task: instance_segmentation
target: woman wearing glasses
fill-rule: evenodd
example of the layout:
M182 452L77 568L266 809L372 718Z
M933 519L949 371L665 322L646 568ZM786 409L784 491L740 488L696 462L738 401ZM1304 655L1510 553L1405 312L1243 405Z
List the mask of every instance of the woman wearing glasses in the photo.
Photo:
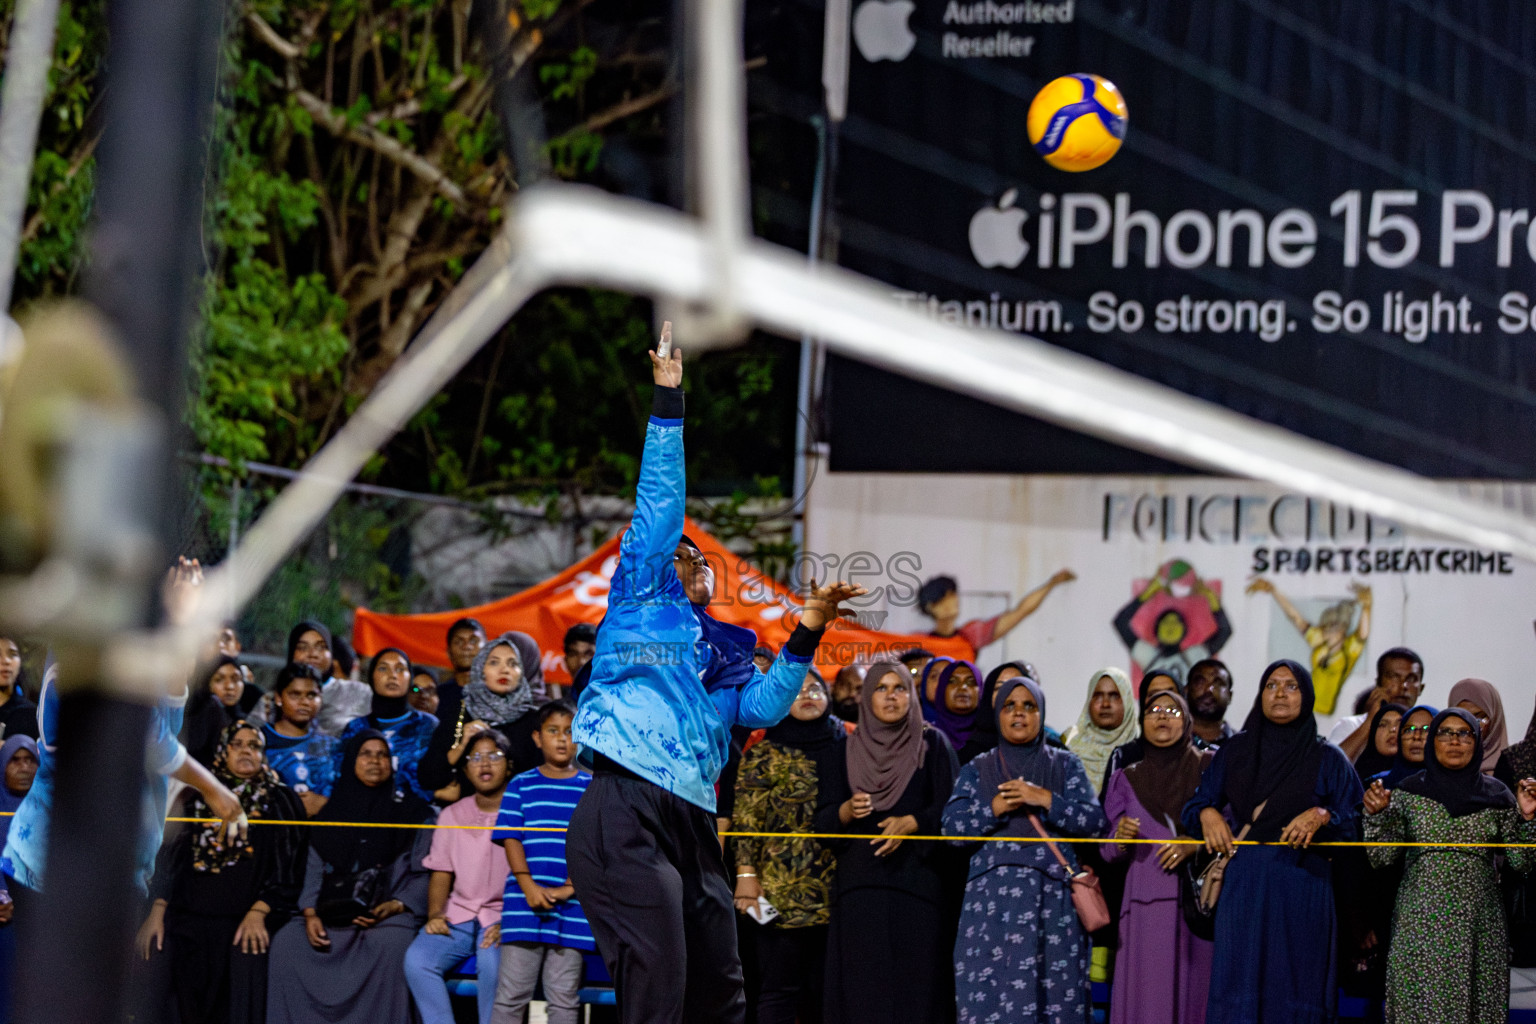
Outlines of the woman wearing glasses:
M1401 857L1406 863L1397 901L1393 939L1388 961L1386 1019L1393 1024L1440 1024L1447 1021L1488 1024L1507 1020L1509 950L1492 849L1381 846L1368 849L1372 864L1385 867ZM1520 779L1516 793L1480 771L1483 755L1482 727L1474 714L1454 706L1437 714L1432 723L1424 770L1405 779L1394 792L1375 781L1364 797L1366 839L1379 842L1490 843L1536 843L1536 779ZM1510 868L1523 874L1536 865L1536 850L1514 847L1504 851Z
M269 937L295 915L308 852L308 831L292 825L262 825L231 841L221 823L184 826L160 850L151 891L154 903L138 934L137 947L144 960L166 960L177 1014L167 1014L185 1024L260 1024L266 1020ZM211 771L238 799L251 820L293 821L304 816L299 799L265 763L263 731L242 719L227 725L216 742ZM194 818L209 818L207 803L189 788L181 813Z
M1492 684L1482 679L1469 678L1458 681L1452 688L1446 705L1467 711L1476 721L1479 728L1482 751L1479 766L1483 774L1492 774L1500 757L1508 746L1507 728L1500 694Z
M1337 996L1335 977L1336 917L1328 855L1311 847L1312 842L1355 839L1362 786L1344 752L1319 737L1313 712L1315 697L1310 673L1298 663L1286 659L1271 664L1262 676L1259 694L1241 732L1221 745L1182 816L1189 834L1205 839L1206 849L1231 858L1215 919L1214 954L1207 1020L1259 1023L1332 1020ZM1250 827L1246 838L1280 845L1243 848L1236 858L1233 828Z
M427 921L405 954L404 974L424 1024L452 1024L454 1016L444 978L446 972L472 956L476 961L478 1024L490 1024L500 962L500 927L503 905L503 893L509 869L503 850L492 842L492 829L509 779L509 740L494 729L477 733L462 761L460 771L470 793L443 810L433 833L430 852L422 862L432 873L429 880Z
M1179 1024L1201 1024L1205 1020L1213 944L1189 932L1180 908L1180 865L1197 851L1197 845L1130 844L1130 839L1167 840L1184 837L1176 821L1185 803L1193 796L1212 754L1195 748L1192 733L1193 722L1185 699L1174 689L1143 692L1141 715L1141 759L1111 775L1104 794L1105 814L1115 827L1111 839L1099 848L1108 863L1129 863L1119 921L1119 946L1110 1019L1113 1024L1156 1020Z
M1385 868L1372 867L1364 848L1348 848L1335 853L1335 892L1346 905L1341 915L1346 946L1341 955L1341 986L1347 994L1371 1001L1378 1016L1385 997L1385 971L1390 948L1393 910L1402 876L1401 860ZM1428 705L1415 705L1394 718L1393 709L1402 705L1383 704L1375 726L1370 728L1372 749L1378 754L1386 754L1384 729L1391 726L1395 749L1386 769L1369 775L1362 769L1367 754L1356 759L1356 770L1368 788L1378 780L1387 791L1394 790L1404 779L1422 771L1431 724L1439 709Z

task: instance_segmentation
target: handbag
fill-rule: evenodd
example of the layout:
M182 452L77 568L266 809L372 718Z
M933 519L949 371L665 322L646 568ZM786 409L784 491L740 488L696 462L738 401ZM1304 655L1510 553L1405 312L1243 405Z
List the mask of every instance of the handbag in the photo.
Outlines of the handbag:
M365 915L389 898L391 880L389 866L385 865L353 873L332 872L324 876L315 912L326 927L349 927L357 917Z
M1092 870L1084 865L1075 875L1070 864L1044 829L1037 817L1031 813L1029 820L1068 875L1073 906L1085 931L1091 933L1111 924L1111 917L1099 880Z
M1224 875L1231 858L1219 853L1192 878L1193 899L1186 907L1186 921L1191 910L1200 918L1213 923L1214 917L1224 882ZM1243 841L1267 804L1267 799L1256 807L1251 818L1237 834L1234 841Z

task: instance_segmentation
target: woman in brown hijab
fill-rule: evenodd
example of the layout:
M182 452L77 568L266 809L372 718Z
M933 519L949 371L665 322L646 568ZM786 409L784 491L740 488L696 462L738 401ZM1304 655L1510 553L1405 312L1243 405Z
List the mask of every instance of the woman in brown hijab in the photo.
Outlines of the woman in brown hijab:
M892 1024L953 1019L951 951L945 929L939 843L902 841L903 835L940 835L942 812L958 770L956 756L945 736L924 723L913 677L897 663L881 662L869 668L860 697L859 729L830 751L822 771L815 831L870 837L827 841L838 857L828 938L826 982L826 1020L831 1024Z
M1484 680L1468 677L1453 685L1446 706L1461 708L1470 712L1479 723L1483 753L1480 769L1483 774L1492 774L1501 756L1508 745L1507 727L1501 697L1496 687Z

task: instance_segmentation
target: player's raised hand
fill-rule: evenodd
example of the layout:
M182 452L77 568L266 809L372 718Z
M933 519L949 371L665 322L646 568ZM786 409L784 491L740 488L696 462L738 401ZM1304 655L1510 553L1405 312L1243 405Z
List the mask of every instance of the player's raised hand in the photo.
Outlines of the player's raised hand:
M839 581L819 586L813 581L811 585L811 592L800 621L810 630L821 629L828 623L843 615L839 603L869 593L865 587L844 581Z
M671 330L672 326L670 320L663 323L661 336L657 348L650 351L649 356L652 364L654 383L659 386L678 388L682 386L682 351L672 347Z
M168 621L175 625L188 621L196 609L204 575L200 561L180 556L167 572L162 585L162 602Z

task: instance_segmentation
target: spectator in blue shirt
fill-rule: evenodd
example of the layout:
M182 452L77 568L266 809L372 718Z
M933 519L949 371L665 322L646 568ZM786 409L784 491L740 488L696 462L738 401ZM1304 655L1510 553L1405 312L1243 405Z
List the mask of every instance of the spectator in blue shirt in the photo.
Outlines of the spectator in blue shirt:
M370 728L384 734L394 756L394 767L403 787L430 804L434 794L419 781L417 769L438 726L438 718L410 707L407 699L412 672L408 656L399 648L386 648L374 655L368 670L368 682L373 694L370 714L352 719L339 738L341 748L354 735ZM333 758L339 774L342 753L339 749Z
M594 768L593 780L573 815L567 839L569 871L611 975L616 979L621 1016L627 1023L702 1020L732 1024L746 1018L732 894L715 825L717 779L727 759L731 727L764 728L782 721L796 697L827 620L837 617L837 603L866 592L846 582L813 588L799 624L766 674L751 663L757 637L749 630L717 621L707 613L715 577L697 545L683 535L686 482L682 435L683 404L681 351L662 357L653 351L654 409L647 428L634 517L624 539L572 733Z
M316 815L331 795L336 776L335 754L341 746L335 738L320 731L316 723L322 699L321 681L315 669L306 663L291 663L279 671L271 695L276 721L263 725L268 764L299 797L308 816Z

